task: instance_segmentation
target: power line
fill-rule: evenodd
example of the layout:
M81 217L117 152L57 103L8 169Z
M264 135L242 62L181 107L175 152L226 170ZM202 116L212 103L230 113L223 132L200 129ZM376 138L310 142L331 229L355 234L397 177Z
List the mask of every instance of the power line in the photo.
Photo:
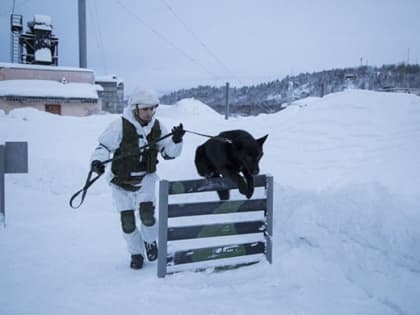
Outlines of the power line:
M88 5L89 12L91 15L91 19L93 20L95 28L97 32L95 33L98 45L101 52L102 60L105 72L106 74L107 72L107 64L106 60L105 51L103 43L102 34L100 27L98 25L98 16L97 11L96 0L93 0L93 5L89 4L89 0Z
M206 73L216 80L220 80L220 78L215 74L210 71L202 64L197 60L191 56L185 51L177 46L175 43L170 40L165 36L150 25L144 20L139 16L136 14L126 6L119 0L115 0L115 2L119 5L131 15L139 22L144 26L147 28L159 38L168 44L183 55L186 58L191 62L197 65L203 69Z
M177 15L174 9L170 6L166 0L160 0L174 16L184 27L191 35L194 39L198 41L201 45L213 58L220 65L233 77L237 80L240 85L243 85L240 79L235 75L233 73L221 60L198 36L181 18Z

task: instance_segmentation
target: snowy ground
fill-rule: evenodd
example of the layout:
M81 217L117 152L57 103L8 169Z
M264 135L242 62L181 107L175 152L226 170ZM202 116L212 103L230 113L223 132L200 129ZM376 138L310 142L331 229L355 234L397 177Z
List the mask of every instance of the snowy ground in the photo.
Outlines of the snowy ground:
M273 174L275 182L274 264L263 263L227 272L178 273L162 279L156 278L156 264L147 264L143 270L135 271L128 268L128 255L120 233L119 216L113 210L108 186L103 179L91 189L83 206L77 212L68 207L69 197L82 185L88 170L88 161L100 132L118 116L106 115L83 118L61 117L29 109L17 110L7 115L0 111L0 141L28 141L30 154L29 175L6 175L7 228L0 228L0 314L319 314L420 314L420 161L420 98L414 95L381 93L353 90L326 96L322 99L312 98L296 102L285 110L275 114L225 120L206 106L194 100L184 100L174 107L160 106L159 117L168 127L183 122L186 129L211 134L230 129L246 129L256 137L269 134L261 167L261 172ZM206 139L193 135L186 135L183 154L178 160L160 162L159 171L161 178L184 179L197 177L193 164L195 147Z

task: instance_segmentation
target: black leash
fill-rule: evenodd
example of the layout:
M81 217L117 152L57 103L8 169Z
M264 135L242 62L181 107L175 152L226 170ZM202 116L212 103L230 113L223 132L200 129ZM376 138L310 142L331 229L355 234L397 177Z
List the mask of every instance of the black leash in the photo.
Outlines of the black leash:
M80 207L84 201L87 191L92 184L100 178L104 174L98 174L95 178L91 179L93 172L94 171L90 170L87 177L84 187L75 193L70 199L69 204L71 208L76 209ZM185 130L185 132L213 139L220 142L232 144L232 140L223 137L217 136L212 136L195 132L189 130ZM155 144L160 141L173 135L173 133L171 132L162 137L143 146L138 149L143 150L150 146ZM111 158L102 162L102 164L106 164L113 161L118 160L137 155L138 154L126 154L128 155L123 155L117 158ZM82 193L80 203L76 206L73 205L73 201Z
M232 140L224 137L216 136L212 136L196 132L188 130L184 130L188 133L189 133L205 137L216 140L222 142L232 144Z

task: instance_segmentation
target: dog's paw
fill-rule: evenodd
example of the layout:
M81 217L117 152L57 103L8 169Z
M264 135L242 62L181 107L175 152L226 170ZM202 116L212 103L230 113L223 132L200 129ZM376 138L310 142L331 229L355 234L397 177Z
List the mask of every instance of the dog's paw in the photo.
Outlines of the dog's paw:
M247 195L248 193L248 189L247 185L243 182L240 182L238 185L239 192L244 195Z
M255 187L252 186L248 187L248 191L246 192L246 196L249 200L251 198L254 192L254 188Z

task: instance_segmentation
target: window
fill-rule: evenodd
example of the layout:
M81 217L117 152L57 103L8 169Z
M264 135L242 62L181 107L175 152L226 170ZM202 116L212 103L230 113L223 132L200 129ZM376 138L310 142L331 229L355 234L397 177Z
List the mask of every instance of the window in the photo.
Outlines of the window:
M61 104L46 104L45 107L45 111L51 113L61 115Z

